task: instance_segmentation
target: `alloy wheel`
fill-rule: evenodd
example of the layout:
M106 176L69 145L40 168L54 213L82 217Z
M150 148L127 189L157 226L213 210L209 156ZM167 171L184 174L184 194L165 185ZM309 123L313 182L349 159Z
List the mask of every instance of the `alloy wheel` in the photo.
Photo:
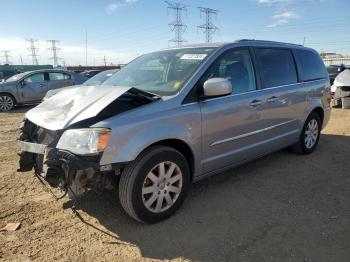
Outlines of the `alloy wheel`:
M12 109L14 105L14 101L13 100L10 96L5 95L1 95L3 96L0 96L0 111L8 111Z
M311 119L307 126L305 131L304 138L305 147L309 149L310 149L314 146L317 141L319 133L319 128L316 119Z
M150 211L155 213L159 213L163 212L172 206L178 198L181 192L183 183L183 176L181 171L178 165L169 161L165 161L167 162L162 162L153 167L146 177L143 184L142 189L142 198L144 206Z

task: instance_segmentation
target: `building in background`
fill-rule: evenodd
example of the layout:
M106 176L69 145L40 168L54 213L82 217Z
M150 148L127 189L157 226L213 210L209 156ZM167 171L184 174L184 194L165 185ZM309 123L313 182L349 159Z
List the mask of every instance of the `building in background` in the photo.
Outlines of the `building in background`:
M325 52L321 52L320 55L324 62L326 66L335 65L341 65L350 66L350 56L335 53Z

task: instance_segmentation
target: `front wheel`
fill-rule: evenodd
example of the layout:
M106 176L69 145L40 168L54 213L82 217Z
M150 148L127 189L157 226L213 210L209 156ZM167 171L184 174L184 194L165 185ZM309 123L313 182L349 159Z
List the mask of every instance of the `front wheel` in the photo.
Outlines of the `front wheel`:
M306 121L305 122L302 132L299 138L299 141L291 147L294 152L301 154L308 154L312 153L315 149L319 141L321 128L322 126L322 122L318 114L314 112L312 112L308 117Z
M4 112L9 111L14 107L15 103L14 98L12 96L4 94L0 95L0 111Z
M189 187L190 179L190 173L187 161L183 155L178 151L172 148L163 146L155 146L145 151L134 161L127 166L121 174L119 188L119 195L120 201L123 207L128 214L135 219L142 222L153 223L158 222L171 216L180 206L184 200Z

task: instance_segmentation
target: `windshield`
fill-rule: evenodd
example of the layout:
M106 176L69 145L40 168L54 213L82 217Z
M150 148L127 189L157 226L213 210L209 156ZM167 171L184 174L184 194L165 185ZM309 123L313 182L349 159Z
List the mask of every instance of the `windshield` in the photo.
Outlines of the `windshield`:
M84 86L93 86L100 85L108 79L115 73L118 71L117 69L115 70L109 70L101 72L91 78L83 83Z
M30 72L25 72L23 73L17 74L13 76L12 76L5 81L7 82L12 82L16 81L20 79L29 73Z
M198 67L203 61L215 48L184 48L182 49L176 49L157 52L144 55L133 61L122 69L116 74L102 84L104 85L125 86L134 87L141 90L162 96L173 95L177 93L184 85Z

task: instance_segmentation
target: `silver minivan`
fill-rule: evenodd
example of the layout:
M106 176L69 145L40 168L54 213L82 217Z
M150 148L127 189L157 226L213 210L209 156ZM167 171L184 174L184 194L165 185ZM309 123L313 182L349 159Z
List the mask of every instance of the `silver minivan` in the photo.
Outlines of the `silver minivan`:
M89 189L99 192L106 188L119 188L120 202L127 213L136 220L149 223L161 221L173 214L183 202L191 184L196 181L242 164L285 147L290 147L299 154L308 154L314 151L318 143L321 129L327 124L330 116L330 86L327 71L317 52L304 46L267 41L241 40L233 43L223 44L205 44L179 47L146 54L134 60L99 87L87 86L64 90L27 112L19 136L21 152L19 171L35 170L36 175L51 186L74 198Z

